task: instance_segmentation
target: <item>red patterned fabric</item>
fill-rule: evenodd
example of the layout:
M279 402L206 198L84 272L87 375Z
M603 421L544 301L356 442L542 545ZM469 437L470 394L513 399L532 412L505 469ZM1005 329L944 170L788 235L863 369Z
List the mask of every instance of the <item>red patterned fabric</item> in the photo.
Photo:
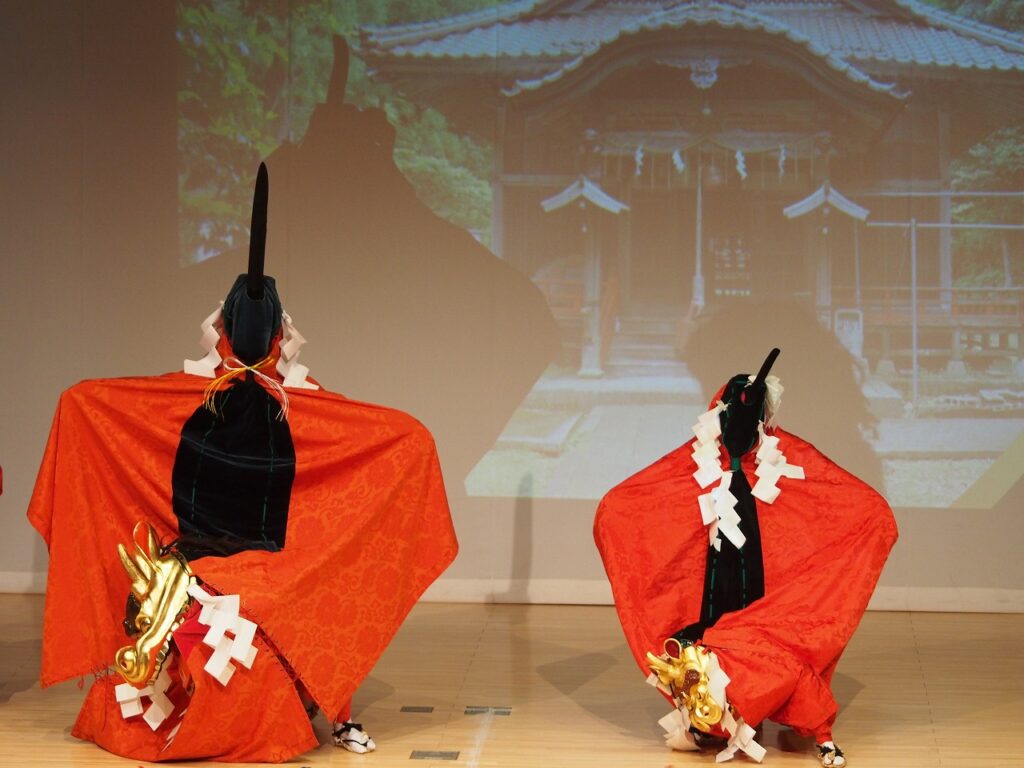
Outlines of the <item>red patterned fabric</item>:
M832 462L810 444L781 430L775 430L788 463L805 468L806 480L779 479L781 494L773 504L757 503L764 560L765 596L743 609L724 615L704 636L702 644L715 652L731 681L726 691L730 702L751 726L768 719L791 726L803 735L813 734L819 743L830 738L837 707L829 687L833 670L862 616L890 550L898 537L894 518L885 500L868 486ZM617 611L632 653L646 675L645 652L661 653L664 639L699 619L709 538L698 507L699 485L693 480L692 440L612 489L600 503L595 522L595 536L613 591ZM753 450L742 458L743 472L753 483L755 468ZM728 458L722 450L723 468L728 470Z
M200 673L187 718L169 753L154 752L155 736L163 746L167 723L152 738L144 724L123 722L103 678L90 693L75 732L117 753L143 759L283 760L316 744L290 676L298 678L328 717L343 713L354 691L373 666L422 592L453 561L457 547L433 440L423 425L404 413L322 391L289 389L289 423L297 459L289 509L286 547L280 552L248 551L225 558L205 557L190 563L196 574L217 593L241 595L241 614L259 625L262 650L252 671L240 670L222 692ZM164 543L179 534L171 503L171 474L182 425L202 402L208 380L178 372L161 376L85 381L62 394L27 516L49 546L50 560L45 611L41 681L44 686L111 667L116 649L128 643L121 627L129 583L117 556L116 544L130 542L134 524L141 519L153 524ZM254 721L265 724L260 743L254 735ZM192 653L187 664L201 668L200 653ZM192 731L201 714L207 721Z
M175 713L154 732L138 717L123 719L112 688L124 681L116 674L99 678L90 689L72 731L75 737L92 741L110 752L138 760L153 761L205 759L228 762L281 762L316 747L318 742L289 672L261 635L257 634L254 644L258 650L252 670L238 670L227 686L222 686L202 670L212 650L201 644L196 646L186 660L187 674L196 686L190 698L178 688L167 691L176 706ZM174 728L180 724L180 728L168 743ZM179 715L187 707L184 717Z

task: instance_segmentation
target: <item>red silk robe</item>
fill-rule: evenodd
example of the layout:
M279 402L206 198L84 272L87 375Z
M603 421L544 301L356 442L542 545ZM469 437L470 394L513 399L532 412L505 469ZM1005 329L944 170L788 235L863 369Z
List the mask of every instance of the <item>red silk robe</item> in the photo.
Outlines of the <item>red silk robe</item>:
M227 557L200 557L190 564L197 576L217 593L241 595L241 614L258 625L256 662L250 671L240 668L225 688L201 671L211 649L199 644L185 661L197 686L177 736L166 746L171 720L153 732L140 719L123 720L111 690L120 676L100 676L88 696L72 733L114 752L140 760L213 759L228 761L282 761L318 745L293 682L298 678L329 718L339 714L375 663L420 595L454 558L457 546L434 444L428 430L407 414L319 390L288 389L290 426L297 464L287 520L287 545L279 552L247 551ZM141 519L152 524L165 544L179 535L171 501L172 468L183 425L201 403L209 380L179 372L158 376L85 381L62 393L27 515L49 547L50 559L44 622L41 681L44 686L112 667L116 649L129 644L121 625L130 584L117 556L118 542L130 547L133 526Z
M756 501L764 561L765 596L743 609L722 616L703 636L702 644L715 652L731 680L726 691L729 701L751 726L768 719L791 726L803 735L813 734L818 744L830 738L837 707L829 686L834 669L862 616L897 534L894 518L885 500L874 490L829 460L810 444L781 430L774 430L788 463L805 468L806 480L779 479L780 494L773 504ZM595 519L595 537L612 587L617 611L631 651L646 675L645 652L661 653L664 639L699 619L709 538L696 499L704 492L693 478L692 440L612 489L602 500ZM752 485L755 480L754 448L742 458L742 468ZM723 468L728 470L728 457L722 449Z

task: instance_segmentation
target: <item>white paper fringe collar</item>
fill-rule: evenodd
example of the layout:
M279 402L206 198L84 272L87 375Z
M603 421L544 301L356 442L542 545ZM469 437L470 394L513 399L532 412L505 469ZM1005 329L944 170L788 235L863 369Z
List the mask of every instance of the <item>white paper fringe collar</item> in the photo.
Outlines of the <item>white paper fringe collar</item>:
M280 346L280 357L276 365L277 372L284 378L283 387L317 390L319 386L307 380L310 368L298 362L299 353L306 340L295 327L289 314L282 310L282 323L283 333ZM200 345L205 354L202 358L195 360L185 359L183 372L211 379L216 378L216 371L224 362L216 349L221 336L220 325L223 301L219 307L202 322Z
M739 527L740 518L735 509L738 500L729 491L733 472L722 469L721 429L719 415L728 407L719 400L712 409L699 416L692 430L695 436L692 457L697 467L692 476L703 490L717 481L719 485L697 498L704 525L708 527L710 545L720 550L723 534L738 550L743 547L746 537ZM759 443L755 459L757 481L751 490L753 496L765 503L772 504L782 492L777 483L781 477L801 480L806 477L803 468L788 463L779 446L779 438L765 433L763 423L758 423ZM777 377L769 376L766 380L768 391L766 398L766 418L771 426L780 405L782 388Z
M761 763L766 754L766 749L754 740L755 730L745 723L742 717L735 717L728 703L726 689L731 679L720 666L716 654L712 651L707 651L710 657L708 667L708 687L710 696L723 707L722 726L730 735L725 748L716 755L716 763L730 761L740 750L757 762ZM699 749L694 736L690 731L691 724L685 704L674 695L672 691L661 684L656 674L652 673L647 679L648 683L657 688L672 699L675 709L658 722L666 732L665 739L667 746L674 750L685 751Z

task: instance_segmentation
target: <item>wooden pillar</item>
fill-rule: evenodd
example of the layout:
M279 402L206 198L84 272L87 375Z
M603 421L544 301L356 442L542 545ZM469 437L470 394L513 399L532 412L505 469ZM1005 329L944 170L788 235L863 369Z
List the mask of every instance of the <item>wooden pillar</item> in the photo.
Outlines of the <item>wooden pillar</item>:
M831 237L828 224L828 215L823 213L820 227L814 234L812 240L815 244L815 302L819 318L831 330L832 302L832 270Z
M497 111L494 141L493 146L493 161L491 185L492 189L491 234L491 250L498 258L504 258L505 248L505 229L504 224L507 213L505 209L505 186L504 182L505 164L505 157L504 146L506 138L506 105L502 104Z
M511 185L505 181L511 175L522 174L525 170L525 123L522 115L505 105L501 105L499 130L500 140L495 143L495 164L501 168L499 196L493 200L492 227L496 227L496 231L492 236L496 254L528 274L532 273L530 254L526 252L523 233L524 223L521 218L517 222L516 213L523 214L516 207L522 205L522 191L519 184Z
M695 239L695 268L692 291L692 302L695 312L701 311L705 305L705 284L703 272L703 176L701 156L698 151L698 173L696 185Z
M602 338L600 305L602 281L598 234L595 230L597 219L596 212L588 204L584 211L583 221L584 255L583 313L580 368L577 375L586 378L598 378L604 375L601 358Z
M632 215L619 216L619 223L618 227L619 243L618 253L619 257L620 300L622 307L628 307L632 302ZM627 180L622 183L622 198L632 212L635 202L632 198L632 186Z
M854 220L853 225L854 259L854 291L855 305L858 310L862 308L861 283L861 259L860 236L860 229L861 225L859 221Z
M942 307L947 310L951 307L953 278L952 259L952 228L945 226L939 229L939 286L942 290L940 294L940 302ZM940 184L942 191L948 191L951 186L950 163L950 121L948 109L943 105L939 110L937 117L938 123L938 157ZM940 197L939 212L939 221L946 226L951 223L951 199L947 194Z

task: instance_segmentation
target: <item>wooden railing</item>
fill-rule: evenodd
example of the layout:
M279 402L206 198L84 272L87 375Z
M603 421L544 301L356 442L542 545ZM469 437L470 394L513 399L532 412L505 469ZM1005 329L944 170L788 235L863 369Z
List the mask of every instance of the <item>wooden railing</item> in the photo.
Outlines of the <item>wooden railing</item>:
M1019 362L1024 341L1024 288L917 288L915 306L912 302L913 291L908 287L863 287L858 300L852 291L833 291L832 310L859 309L863 314L864 355L872 359L904 358L913 354L911 334L916 322L918 334L917 354L922 357L958 360L965 357L1004 358Z
M1011 326L1020 329L1024 328L1024 288L929 288L917 288L917 317L918 323L949 328L958 325L983 327L988 326ZM864 312L866 325L878 325L908 323L912 320L911 302L912 290L908 287L889 287L866 287L861 289L859 304L852 290L833 290L833 307L858 308Z

